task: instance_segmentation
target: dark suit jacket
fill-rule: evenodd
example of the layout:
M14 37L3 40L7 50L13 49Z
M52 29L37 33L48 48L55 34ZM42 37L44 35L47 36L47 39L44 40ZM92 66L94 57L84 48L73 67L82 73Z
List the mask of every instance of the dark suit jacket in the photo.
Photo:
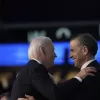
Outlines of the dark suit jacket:
M28 94L34 96L36 100L55 100L59 99L62 100L60 94L63 92L65 92L69 93L70 89L74 89L75 88L79 85L80 85L80 82L76 79L72 79L67 82L65 82L61 85L62 84L55 85L51 79L50 78L48 74L48 72L45 67L41 64L40 64L33 60L30 60L26 66L26 67L23 68L19 73L13 85L12 91L11 94L11 100L16 100L20 97L24 97L25 94ZM72 85L73 83L73 87ZM60 96L60 99L59 97Z
M97 61L96 60L94 61L87 66L87 67L91 66L96 68L97 69L97 73L96 71L95 76L89 76L85 78L81 84L77 89L76 92L73 93L72 91L72 96L67 98L67 99L72 100L100 100L100 67Z

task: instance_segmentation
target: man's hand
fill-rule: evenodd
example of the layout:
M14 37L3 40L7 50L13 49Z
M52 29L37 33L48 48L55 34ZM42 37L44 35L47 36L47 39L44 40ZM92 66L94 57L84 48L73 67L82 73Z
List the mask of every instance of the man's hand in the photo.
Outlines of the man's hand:
M82 78L80 79L83 79L89 75L94 76L96 76L92 73L97 71L96 70L94 67L87 67L83 69L75 76Z
M29 100L26 98L19 98L16 100Z
M26 98L18 98L18 100L35 100L33 96L25 95Z

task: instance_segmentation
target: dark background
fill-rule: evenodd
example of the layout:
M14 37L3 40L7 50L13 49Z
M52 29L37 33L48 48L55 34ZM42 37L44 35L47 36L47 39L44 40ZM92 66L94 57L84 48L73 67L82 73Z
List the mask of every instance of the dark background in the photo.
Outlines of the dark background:
M55 42L56 40L57 39L52 37L55 32L55 28L64 27L70 27L72 31L73 35L75 33L86 32L87 30L94 36L95 36L96 39L99 39L99 28L100 14L100 10L99 1L95 0L86 0L88 1L80 0L0 0L0 13L1 18L0 31L0 42L4 43L7 42L27 42L27 32L31 30L38 29L36 30L42 29L47 30L48 27L45 26L50 25L47 23L56 23L55 27L51 25L49 28L49 31L47 36L50 36ZM23 28L18 28L12 29L9 24L5 31L5 29L4 27L6 23L10 24L14 23L12 24L20 23L18 24L24 24L24 23L31 26L32 27L27 27L29 28L23 26ZM57 26L57 22L66 23L72 23L72 25L58 24L60 26ZM38 27L34 27L37 23L38 25L41 23L46 23L44 27L41 25ZM85 24L90 24L86 27L88 28L81 27L80 29L80 24L83 24L83 26L86 26ZM74 25L73 27L73 23L81 23L78 25ZM31 23L36 24L33 26L29 24ZM65 38L62 38L61 41L66 40ZM8 28L9 26L10 28L10 29ZM88 30L93 30L91 31ZM13 26L15 25L11 25ZM23 35L24 33L24 37ZM89 28L90 27L92 28ZM83 30L85 31L82 31Z
M24 22L28 21L33 22L40 22L60 21L69 21L86 20L100 20L100 8L99 1L97 0L65 0L2 0L1 3L1 17L4 22L10 22L8 23L19 22Z
M63 38L57 39L55 35L57 30L60 28L68 28L71 32L71 36L75 34L86 32L88 32L93 35L96 39L96 40L100 40L100 14L100 5L99 0L0 0L0 44L14 43L21 43L23 42L28 43L27 36L29 31L33 32L36 31L40 32L42 30L46 31L46 36L48 36L54 41L69 41L70 39L71 38L66 38L64 34L62 37ZM6 66L0 66L0 94L10 91L11 91L11 87L18 71L23 67L21 66L10 66L4 67ZM68 65L66 62L66 64L59 66L54 66L54 67L50 69L50 71L53 75L57 82L64 80L69 79L76 75L79 70L74 67L73 65ZM5 83L9 85L4 86Z

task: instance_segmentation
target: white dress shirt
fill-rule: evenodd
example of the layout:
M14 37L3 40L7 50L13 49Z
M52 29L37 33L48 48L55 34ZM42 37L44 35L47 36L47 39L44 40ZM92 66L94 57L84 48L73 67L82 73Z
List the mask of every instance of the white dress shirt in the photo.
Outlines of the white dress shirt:
M94 61L96 59L91 59L93 60L90 60L83 64L83 67L82 65L81 70L87 67L90 63ZM77 78L81 83L82 81L83 80L79 77L75 76L74 78Z
M40 61L34 58L31 58L31 60L35 60L36 61L40 64L42 64Z
M90 60L83 64L83 67L82 65L81 70L87 67L90 63L94 61L96 59L91 59L93 60Z

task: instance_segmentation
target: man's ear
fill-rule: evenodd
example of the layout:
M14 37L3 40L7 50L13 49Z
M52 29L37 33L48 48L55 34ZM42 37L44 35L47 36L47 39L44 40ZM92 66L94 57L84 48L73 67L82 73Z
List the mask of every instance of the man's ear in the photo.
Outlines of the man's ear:
M83 46L83 50L82 50L85 56L88 52L88 48L85 46Z
M39 50L40 48L40 52L41 54L46 56L46 54L44 48L45 47L40 46Z

